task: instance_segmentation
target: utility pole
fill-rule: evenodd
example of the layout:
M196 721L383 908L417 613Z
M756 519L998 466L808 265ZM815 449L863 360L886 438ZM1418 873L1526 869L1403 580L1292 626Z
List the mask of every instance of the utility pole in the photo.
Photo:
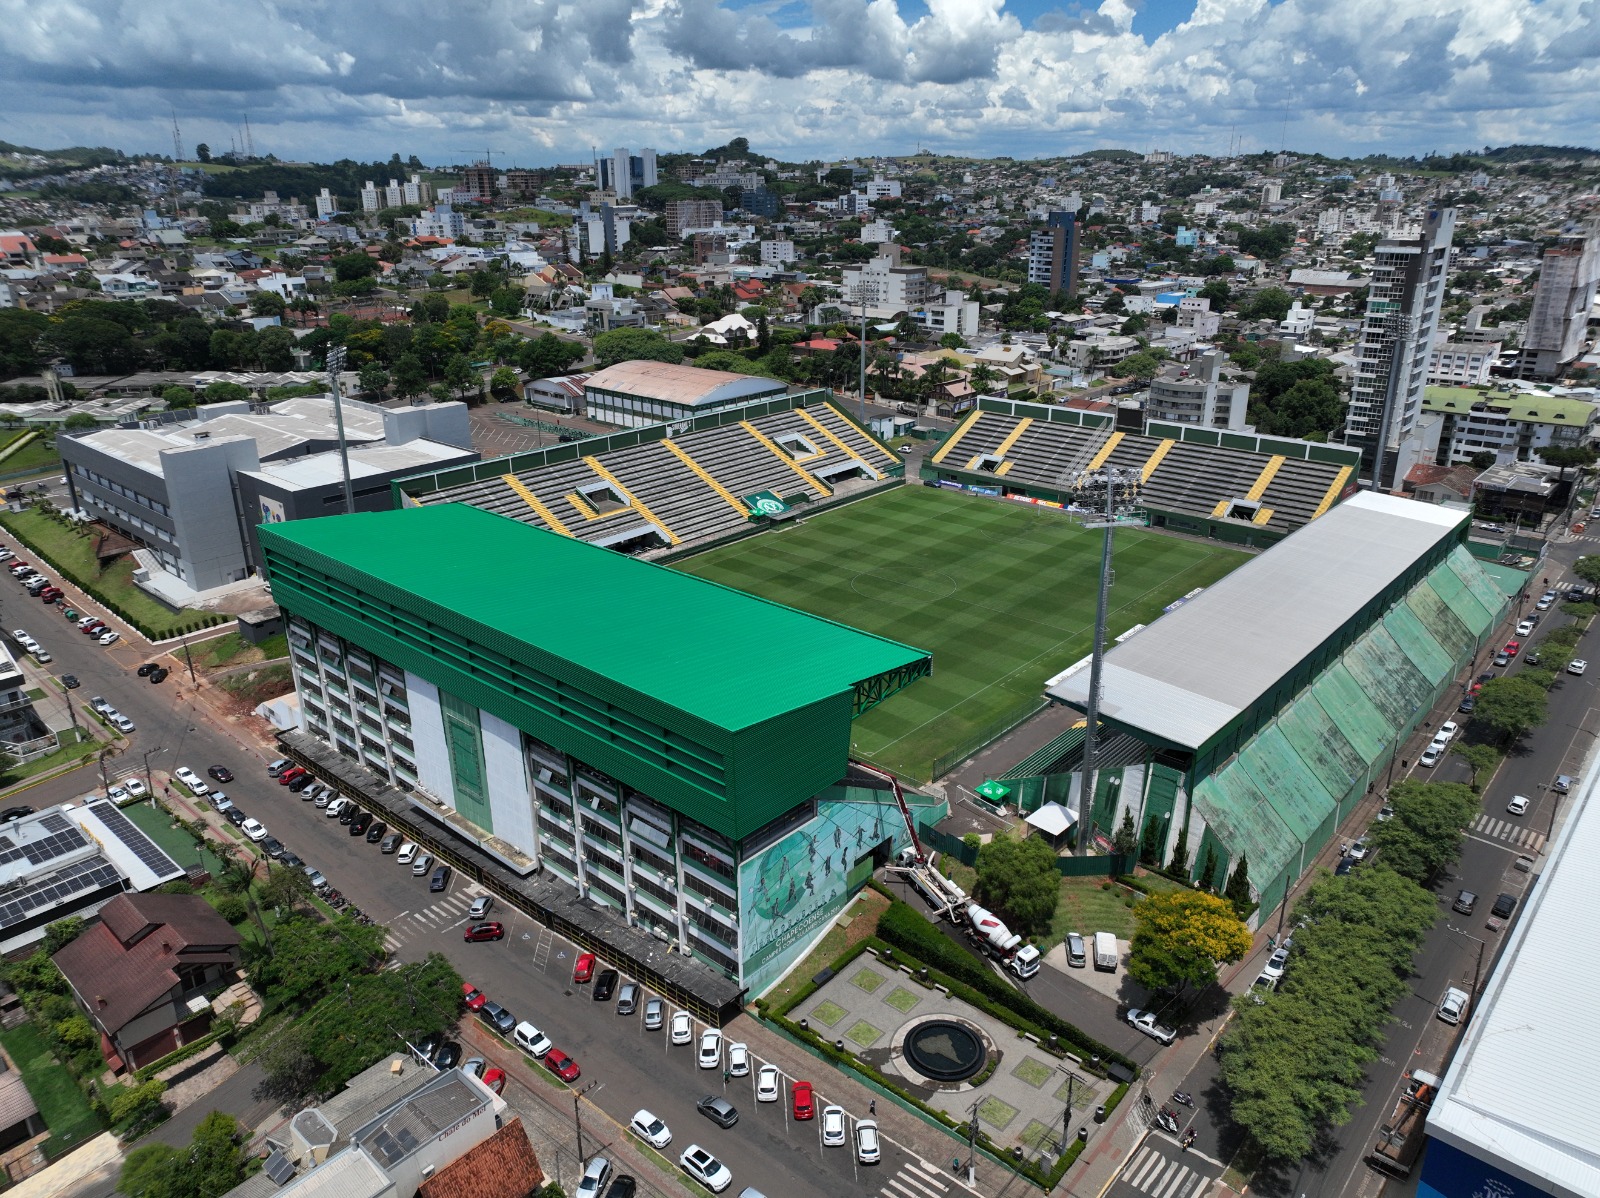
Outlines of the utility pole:
M1114 533L1117 525L1141 523L1135 516L1135 506L1143 475L1138 471L1107 467L1084 476L1079 483L1080 491L1104 490L1104 516L1102 521L1084 523L1083 528L1103 530L1103 538L1092 655L1086 713L1086 724L1075 855L1087 857L1092 825L1092 810L1095 797L1099 732L1098 723L1101 699L1102 675L1114 546Z
M191 685L197 687L197 681L192 661L192 657L189 644L186 639L182 644L186 661L188 672L191 679Z
M144 777L152 808L155 806L154 792L149 763L150 757L166 750L162 747L156 747L143 752L142 759Z
M1484 953L1486 942L1480 938L1451 925L1447 925L1447 930L1464 937L1477 943L1478 949L1471 995L1473 1007L1475 1007L1478 997Z
M584 1165L586 1158L582 1135L580 1104L582 1098L603 1083L592 1081L573 1092L574 1112L574 1118L580 1169Z
M969 1151L966 1167L967 1179L967 1184L970 1189L975 1183L975 1145L977 1114L981 1099L975 1099L969 1113L968 1129Z
M353 495L344 423L342 413L342 402L339 376L344 367L346 356L345 346L337 345L329 348L326 360L328 377L333 401L342 471L342 481L346 513L354 513Z

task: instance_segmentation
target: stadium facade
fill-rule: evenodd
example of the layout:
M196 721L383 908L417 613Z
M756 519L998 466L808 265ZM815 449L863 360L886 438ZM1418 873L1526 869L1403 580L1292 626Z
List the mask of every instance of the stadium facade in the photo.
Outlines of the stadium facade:
M1128 811L1143 836L1153 837L1163 864L1182 846L1189 875L1197 880L1210 863L1217 886L1242 856L1262 912L1275 909L1362 798L1386 785L1402 749L1445 693L1463 685L1527 576L1480 562L1467 549L1468 514L1363 491L1109 650L1103 666L1101 715L1132 765L1105 771L1087 814L1091 834L1109 839ZM1076 668L1050 686L1051 698L1084 711L1090 671ZM1077 809L1079 775L1062 773L1055 788Z
M558 878L589 901L757 992L781 975L872 873L910 841L894 792L850 771L850 720L932 670L928 653L461 503L265 526L259 532L275 598L286 614L291 659L305 730L405 795L412 809L517 874Z

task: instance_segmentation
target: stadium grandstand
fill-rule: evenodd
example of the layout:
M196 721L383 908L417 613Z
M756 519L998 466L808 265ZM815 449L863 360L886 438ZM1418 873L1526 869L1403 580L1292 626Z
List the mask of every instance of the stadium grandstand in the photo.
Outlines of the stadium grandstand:
M1143 434L1120 430L1109 414L985 398L923 466L922 478L936 484L1049 503L1072 504L1084 474L1105 467L1139 472L1142 481L1140 505L1150 513L1151 526L1264 548L1321 516L1354 489L1356 454L1342 447L1152 422Z
M897 482L905 475L902 460L834 407L826 390L748 399L735 408L475 464L472 468L412 476L396 483L404 504L466 503L559 534L628 553L660 557L748 532L753 524L782 519Z
M506 898L589 943L604 943L635 973L715 1019L737 1012L742 991L763 989L784 972L879 867L910 843L912 824L934 824L948 809L937 799L905 796L889 779L854 767L849 758L853 718L931 673L927 652L464 504L452 503L262 526L262 548L286 629L304 730L284 735L285 750L371 810L427 830L425 844ZM663 978L663 946L700 969ZM440 572L441 557L495 568Z
M1183 847L1188 875L1218 884L1242 857L1262 913L1274 909L1365 794L1383 786L1397 754L1445 693L1460 685L1527 578L1519 572L1481 562L1467 550L1468 515L1423 503L1363 492L1343 503L1109 650L1104 659L1101 712L1109 737L1111 767L1100 774L1087 821L1090 833L1106 844L1127 811L1165 864ZM1071 730L1025 764L1031 774L1009 780L1025 810L1051 798L1079 811L1082 728ZM1086 711L1090 671L1079 664L1048 687L1053 700Z

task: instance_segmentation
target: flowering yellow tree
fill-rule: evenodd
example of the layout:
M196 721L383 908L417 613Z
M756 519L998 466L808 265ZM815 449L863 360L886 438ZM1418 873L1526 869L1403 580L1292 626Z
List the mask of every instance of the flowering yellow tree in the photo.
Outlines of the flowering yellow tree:
M1186 985L1204 986L1214 981L1219 964L1241 960L1253 942L1248 927L1236 916L1232 904L1222 897L1204 892L1184 890L1149 896L1134 909L1136 928L1131 944L1129 976L1148 990L1178 989Z

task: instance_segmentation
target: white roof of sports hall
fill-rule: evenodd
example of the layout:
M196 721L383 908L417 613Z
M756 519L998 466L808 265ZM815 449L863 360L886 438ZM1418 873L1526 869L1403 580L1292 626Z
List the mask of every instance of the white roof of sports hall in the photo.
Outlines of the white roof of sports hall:
M1101 715L1177 745L1197 749L1256 701L1422 556L1468 518L1466 512L1364 491L1348 499L1108 652L1103 665ZM1082 709L1086 706L1090 671L1083 668L1049 689L1050 696Z
M1600 1075L1600 1040L1586 1031L1600 979L1600 924L1593 919L1593 864L1600 852L1600 757L1592 759L1540 873L1522 897L1522 905L1429 1113L1428 1135L1523 1181L1542 1193L1568 1198L1600 1195L1600 1122L1593 1117L1593 1080ZM1447 982L1441 981L1425 997L1437 1003Z

